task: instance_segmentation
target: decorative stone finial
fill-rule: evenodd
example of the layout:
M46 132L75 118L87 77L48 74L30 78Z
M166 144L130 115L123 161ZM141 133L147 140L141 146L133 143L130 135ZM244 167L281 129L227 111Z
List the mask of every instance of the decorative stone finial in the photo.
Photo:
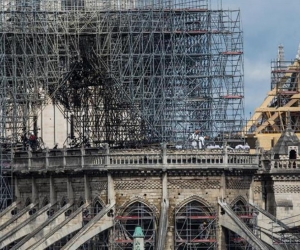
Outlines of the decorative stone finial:
M136 226L135 229L133 236L133 238L144 238L144 233L143 235L142 228L140 226Z
M256 140L255 143L255 147L257 150L260 146L260 144L258 140Z
M283 45L280 44L278 47L277 61L278 65L278 66L282 66L281 65L284 60L284 49Z
M287 130L291 130L292 129L291 124L291 120L290 111L288 111L287 114Z

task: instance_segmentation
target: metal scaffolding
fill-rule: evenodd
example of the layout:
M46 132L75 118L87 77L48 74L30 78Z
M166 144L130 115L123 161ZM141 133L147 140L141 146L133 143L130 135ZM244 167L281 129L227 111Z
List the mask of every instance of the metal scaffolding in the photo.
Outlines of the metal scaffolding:
M59 106L72 126L71 137L89 141L94 144L105 142L115 145L135 143L168 142L184 145L190 133L197 128L210 138L227 139L237 136L242 124L243 112L242 31L241 33L239 11L209 10L207 1L191 1L154 3L151 7L148 2L129 2L119 6L115 2L81 1L21 1L2 1L1 12L1 88L6 91L8 106L3 115L13 140L19 139L23 130L38 130L34 124L42 108L51 102Z
M192 201L181 208L175 211L175 230L174 245L176 250L189 250L212 249L217 249L217 235L216 237L217 218L216 214L213 209L214 208L207 207L197 201Z
M279 45L277 59L271 62L271 89L262 104L257 108L252 116L243 130L249 138L258 134L281 133L287 128L288 120L290 119L292 129L296 133L300 133L300 118L299 113L300 109L299 105L300 75L300 47L295 59L287 62L284 58L284 49L282 45Z
M220 144L225 140L233 140L240 139L240 131L243 120L243 45L239 11L209 9L209 0L151 1L122 1L70 0L5 0L0 2L0 81L1 103L1 145L7 143L12 146L22 146L22 136L32 130L38 137L39 130L46 130L38 123L43 109L48 105L56 105L64 116L69 125L69 138L74 145L99 146L102 142L118 147L134 147L165 142L174 145L187 146L190 133L197 129L211 140ZM9 189L1 188L2 193L10 193Z
M157 248L155 248L157 233L157 219L154 212L150 208L144 204L140 202L136 202L128 206L125 210L121 207L117 208L117 213L121 213L119 215L115 216L114 221L113 237L112 239L113 249L124 250L129 250L133 249L133 237L136 226L141 226L142 230L145 237L145 250L153 250Z
M242 223L246 223L245 224L255 235L259 237L259 233L257 229L257 218L256 214L251 211L250 207L240 200L233 205L232 209L235 213L240 219ZM250 250L254 249L246 240L236 233L228 229L225 230L226 234L226 249L232 250L237 249L241 249Z

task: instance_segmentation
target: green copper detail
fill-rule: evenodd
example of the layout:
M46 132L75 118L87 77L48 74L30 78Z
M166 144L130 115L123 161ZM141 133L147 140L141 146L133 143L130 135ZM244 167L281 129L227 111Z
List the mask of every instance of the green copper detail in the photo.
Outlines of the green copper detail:
M144 238L144 233L143 235L142 228L140 226L136 226L135 229L133 236L135 238Z

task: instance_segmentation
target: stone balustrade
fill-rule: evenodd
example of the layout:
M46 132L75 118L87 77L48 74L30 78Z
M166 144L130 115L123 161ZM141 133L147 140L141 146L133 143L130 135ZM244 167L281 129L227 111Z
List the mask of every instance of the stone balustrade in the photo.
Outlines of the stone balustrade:
M275 171L278 170L289 170L287 169L294 170L299 170L300 168L300 159L295 160L285 159L279 159L277 160L271 160L271 170Z
M39 152L15 152L13 159L13 165L14 171L31 170L54 170L58 168L71 169L86 168L84 169L97 168L103 168L114 167L112 168L125 167L166 167L170 168L173 167L212 167L212 166L220 168L227 167L258 167L258 155L247 152L231 152L223 151L213 152L209 150L172 150L164 148L160 150L148 149L120 150L89 148L78 148L72 149L62 148L64 149L48 150L49 149Z
M257 154L251 154L248 152L231 152L219 151L213 152L209 150L175 150L163 149L159 150L149 149L118 150L89 148L88 149L80 148L72 149L62 148L64 149L46 150L38 152L15 152L13 159L13 167L15 171L52 169L61 168L73 169L84 168L93 168L122 167L126 166L131 167L160 167L164 166L169 167L181 167L185 168L192 167L233 167L252 166L257 168L259 166L258 162L259 158ZM271 170L296 170L300 169L300 159L296 160L282 159L270 160Z

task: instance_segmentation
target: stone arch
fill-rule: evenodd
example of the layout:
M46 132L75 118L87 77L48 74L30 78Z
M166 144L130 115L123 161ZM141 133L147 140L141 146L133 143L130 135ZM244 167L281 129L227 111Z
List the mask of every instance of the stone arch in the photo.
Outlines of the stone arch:
M80 196L78 200L77 205L78 208L85 204L85 199L84 198Z
M175 245L175 249L199 249L197 248L200 244L204 249L213 248L213 244L211 240L216 238L216 209L207 201L201 197L194 195L184 200L177 205L174 210L174 223L173 221L174 229Z
M210 213L215 213L215 210L213 206L207 201L203 198L199 196L195 195L193 195L189 197L182 201L177 205L176 204L175 210L174 212L179 210L187 204L193 201L196 201L202 204L206 207L208 208Z
M60 203L60 206L63 207L68 203L68 198L64 196L63 196Z
M249 208L247 200L242 196L240 195L234 199L230 204L230 205L234 212L238 215L244 215L248 213L249 212Z
M104 202L99 198L98 197L94 199L92 203L92 213L95 215L99 213L106 205L105 202Z
M292 160L296 160L297 158L297 154L296 150L292 149L289 151L289 159Z
M252 222L251 217L250 209L248 203L248 201L242 196L240 195L231 201L230 206L234 212L236 216L238 216L240 220L244 223L250 228L251 228L251 224L250 223ZM239 244L243 244L246 247L250 247L250 243L243 237L245 236L241 234L239 230L238 229L237 231L235 227L230 228L225 226L226 230L224 231L225 235L225 242L233 247L238 247Z
M26 208L28 206L32 203L30 198L28 198L30 197L26 198L25 205Z
M287 155L289 160L296 160L298 157L298 150L299 150L298 146L288 146L288 152L287 150L288 154Z
M49 204L49 200L48 197L44 197L43 201L42 202L41 207L43 207Z
M235 205L236 203L240 202L244 204L245 206L249 203L248 202L243 196L240 195L238 196L233 200L230 202L231 207Z
M106 204L103 200L98 197L94 198L92 201L92 203L93 207L96 203L100 203L103 208L104 206L105 208Z
M102 246L108 244L109 236L109 230L108 232L109 227L106 228L106 222L105 222L101 225L101 229L99 232L99 229L95 229L95 228L88 233L86 234L90 236L87 236L83 234L81 239L76 242L77 248L80 245L84 244L85 248L89 249L94 247L98 244L102 244ZM98 216L99 218L99 213L104 210L105 210L106 204L99 198L97 197L92 200L88 207L84 208L82 212L83 218L83 226L85 226L93 220ZM102 215L103 218L106 215ZM83 200L82 198L82 202L84 202ZM92 225L91 230L93 227ZM89 230L88 228L87 233Z
M136 196L127 201L121 205L117 212L117 215L122 215L126 209L128 207L132 204L136 202L138 202L142 203L151 209L155 216L157 218L159 214L159 211L156 206L150 203L141 197L137 196Z
M140 226L143 232L145 241L145 250L150 249L155 249L155 245L157 236L157 229L158 221L157 214L155 211L154 206L148 205L148 202L143 199L139 197L136 197L125 203L124 207L118 211L118 216L116 216L114 229L119 238L124 241L130 239L126 244L126 249L132 249L133 236L136 226Z

